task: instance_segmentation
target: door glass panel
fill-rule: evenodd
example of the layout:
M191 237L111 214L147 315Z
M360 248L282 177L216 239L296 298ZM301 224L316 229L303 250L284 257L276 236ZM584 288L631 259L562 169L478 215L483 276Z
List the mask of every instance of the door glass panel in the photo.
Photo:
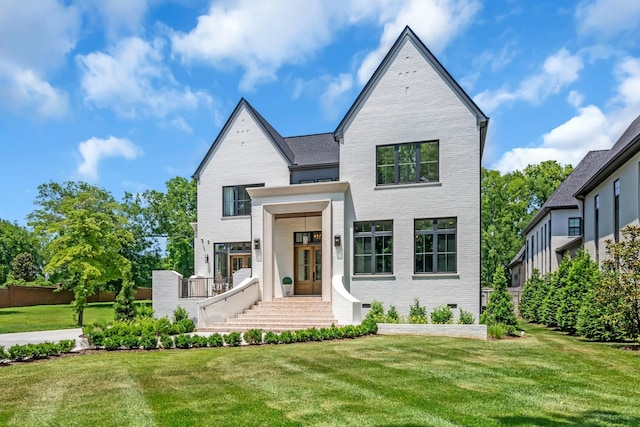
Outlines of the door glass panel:
M310 249L298 249L298 255L297 259L298 263L297 268L297 281L308 281L310 274L309 262L310 258Z
M315 280L322 280L322 253L321 249L317 249L313 252L315 252Z

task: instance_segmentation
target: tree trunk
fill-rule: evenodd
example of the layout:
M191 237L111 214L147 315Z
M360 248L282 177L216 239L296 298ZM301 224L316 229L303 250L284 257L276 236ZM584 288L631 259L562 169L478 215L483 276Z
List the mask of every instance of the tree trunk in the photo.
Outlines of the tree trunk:
M82 309L78 311L78 325L76 326L82 327L83 325L83 314L84 310Z

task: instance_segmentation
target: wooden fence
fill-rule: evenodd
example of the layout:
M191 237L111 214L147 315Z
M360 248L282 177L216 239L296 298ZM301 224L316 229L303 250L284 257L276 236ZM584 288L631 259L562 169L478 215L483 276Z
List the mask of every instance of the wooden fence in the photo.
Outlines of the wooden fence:
M4 289L0 289L0 308L42 305L69 304L74 298L73 292L66 290L62 290L56 293L56 287L16 286L10 285ZM88 302L111 302L115 300L115 292L98 291L97 293L87 298ZM135 295L135 300L150 300L152 297L152 288L137 288Z

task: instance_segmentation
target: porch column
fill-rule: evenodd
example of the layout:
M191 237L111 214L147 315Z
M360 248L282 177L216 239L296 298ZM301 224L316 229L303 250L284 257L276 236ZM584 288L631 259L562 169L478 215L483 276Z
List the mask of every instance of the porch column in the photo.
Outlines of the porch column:
M322 211L322 301L331 301L332 291L332 284L331 284L333 273L332 265L333 253L332 214L331 208L332 206L330 200Z
M263 301L272 301L274 293L274 253L275 249L274 234L274 215L266 209L263 209L263 224L261 249L263 257L262 262L262 266L263 270L262 275L262 288L263 292L262 297Z

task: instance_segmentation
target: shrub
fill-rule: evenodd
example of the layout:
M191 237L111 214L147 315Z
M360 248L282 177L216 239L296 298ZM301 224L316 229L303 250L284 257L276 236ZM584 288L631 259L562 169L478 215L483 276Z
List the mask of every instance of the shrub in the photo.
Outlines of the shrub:
M560 263L557 270L549 276L549 284L546 296L544 298L541 306L539 312L540 321L545 325L550 327L554 327L558 325L557 316L561 301L560 300L563 288L566 287L568 275L572 265L573 261L569 255L567 254Z
M192 338L190 335L182 334L182 333L174 337L174 339L175 347L181 349L189 349L192 343Z
M561 302L557 310L556 317L559 329L572 334L576 332L579 311L584 303L586 295L596 284L599 278L597 264L590 259L589 254L581 249L573 260L566 279L566 283L559 293Z
M195 329L195 324L192 319L186 318L185 319L181 319L178 323L179 323L184 333L189 333L194 331Z
M489 297L489 301L485 310L480 317L480 323L491 325L500 323L509 326L517 327L517 321L515 315L511 296L507 290L507 283L503 267L498 266L494 275L493 282L493 290Z
M267 331L264 337L264 343L267 344L278 344L279 342L279 338L277 334L271 331Z
M279 336L279 341L284 344L289 344L293 342L293 336L291 332L289 331L283 331Z
M308 329L307 330L307 334L310 341L322 341L323 338L321 332L317 328L313 327Z
M12 346L8 350L8 355L10 360L17 361L27 360L26 359L32 356L32 352L27 345L21 345L17 344Z
M5 351L5 347L0 345L0 360L4 360L9 358L9 356Z
M140 339L140 345L143 349L148 350L156 349L158 345L158 339L155 335L149 334L144 334Z
M240 346L240 345L242 341L241 334L238 332L232 332L225 335L224 336L224 340L226 345L230 347L235 347Z
M497 339L502 339L505 335L506 332L505 327L503 324L492 324L488 326L487 332L490 337Z
M262 330L260 329L252 329L245 332L244 331L243 337L245 342L250 345L257 345L262 343Z
M519 305L519 309L522 316L527 319L536 322L540 322L541 306L548 289L549 281L541 276L539 270L534 269L530 278L526 281Z
M168 334L171 327L171 323L169 319L167 317L163 317L154 321L154 332L159 335Z
M219 347L223 346L223 337L218 333L212 333L208 338L208 345L211 347Z
M60 340L58 343L59 348L61 353L69 353L75 348L76 342L75 340L71 339L67 340Z
M380 302L375 300L371 302L371 307L367 313L364 319L371 319L377 323L382 323L385 321L384 308L383 304Z
M475 320L473 316L470 312L460 309L459 312L458 324L472 324L476 321Z
M310 341L310 335L308 330L298 330L293 332L293 341L296 342L306 342Z
M192 346L195 348L199 348L206 347L207 345L207 338L203 336L199 335L196 334L191 337L192 339Z
M142 303L137 305L136 312L136 317L139 318L152 318L154 317L154 313L153 309L151 305L147 303Z
M430 315L432 323L437 324L448 324L452 323L453 319L453 314L450 307L447 305L442 305L437 307L432 311Z
M172 323L169 328L168 333L168 334L173 335L181 334L185 332L184 327L181 322L176 322L178 323Z
M114 301L113 308L115 313L114 318L117 321L126 320L124 321L133 320L136 316L136 310L134 304L135 300L133 282L129 280L124 280L120 291Z
M357 335L357 329L352 325L347 325L342 327L343 334L342 334L344 338L355 338Z
M365 319L365 320L362 324L366 329L368 334L376 334L378 329L378 327L376 323Z
M385 322L395 324L399 323L399 316L395 306L391 304L385 318Z
M87 339L89 344L94 347L101 347L104 345L105 333L99 330L96 330L88 334Z
M184 319L188 319L189 315L187 311L184 307L178 306L173 312L173 322L175 323L179 322Z
M174 341L172 337L167 334L163 334L160 338L160 342L162 346L162 348L166 349L170 349L174 348Z
M125 336L121 338L121 346L125 348L126 349L135 349L139 348L140 344L140 340L138 336L134 335L125 335Z
M105 337L104 342L104 346L106 350L110 351L117 350L121 347L120 338L118 335L113 335L115 336Z
M420 306L419 299L415 297L414 302L411 306L410 304L409 317L409 323L414 324L426 324L428 323L426 311L425 307Z

